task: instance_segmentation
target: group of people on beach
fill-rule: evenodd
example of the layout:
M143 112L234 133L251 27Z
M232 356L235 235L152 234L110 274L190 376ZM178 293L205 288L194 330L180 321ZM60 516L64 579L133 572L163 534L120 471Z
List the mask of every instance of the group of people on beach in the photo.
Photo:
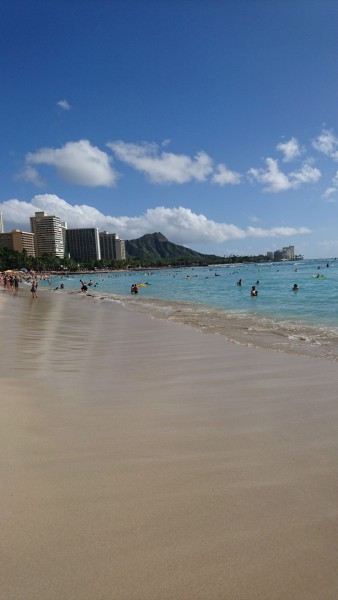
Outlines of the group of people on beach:
M26 283L31 283L30 291L34 299L38 297L37 291L38 287L38 278L34 271L22 274L17 272L12 272L8 271L1 274L0 272L0 284L2 284L5 289L12 291L12 293L18 293L19 285L23 279ZM80 278L81 288L81 292L86 293L89 286L97 287L97 283L94 283L91 278L88 283L81 279ZM257 286L261 283L258 279L255 285L252 285L250 292L251 297L257 297L258 293ZM138 294L139 292L138 285L151 285L148 283L144 283L140 284L131 284L131 294ZM65 286L62 282L58 287L54 288L55 291L60 289L63 290ZM291 289L294 291L299 291L299 287L296 282ZM243 284L243 280L241 277L237 282L237 286L241 287ZM40 275L39 279L46 279L51 286L48 277ZM317 278L325 276L317 274L312 276ZM186 275L186 279L191 276Z
M8 274L5 273L2 277L2 281L4 289L10 290L13 293L17 293L19 288L20 279L19 279L18 275Z
M18 293L20 283L22 282L21 276L17 273L4 273L0 278L2 284L5 290L10 290L14 295ZM38 297L37 293L38 283L36 276L31 279L31 289L30 289L33 300ZM28 282L30 281L30 278L23 278Z

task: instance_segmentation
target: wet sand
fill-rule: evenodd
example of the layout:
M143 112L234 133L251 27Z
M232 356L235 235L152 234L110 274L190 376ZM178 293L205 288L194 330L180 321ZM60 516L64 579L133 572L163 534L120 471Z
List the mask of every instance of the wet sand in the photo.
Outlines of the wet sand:
M183 325L159 321L99 299L42 292L36 301L20 290L18 298L0 291L0 332L1 526L0 587L3 600L297 600L335 600L338 596L338 468L338 435L337 365L329 361L239 347L216 335L205 334Z

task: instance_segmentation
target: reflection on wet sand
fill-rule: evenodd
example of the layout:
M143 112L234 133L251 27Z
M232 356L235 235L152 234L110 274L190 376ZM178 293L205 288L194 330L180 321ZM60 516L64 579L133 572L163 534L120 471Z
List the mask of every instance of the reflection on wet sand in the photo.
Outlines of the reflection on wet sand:
M338 421L336 364L327 361L255 349L228 343L224 336L206 335L189 326L152 319L106 300L45 292L32 301L28 295L9 299L0 293L0 380L1 390L0 415L1 495L1 593L5 599L44 600L132 600L214 600L219 599L268 600L335 600L338 588L336 550Z

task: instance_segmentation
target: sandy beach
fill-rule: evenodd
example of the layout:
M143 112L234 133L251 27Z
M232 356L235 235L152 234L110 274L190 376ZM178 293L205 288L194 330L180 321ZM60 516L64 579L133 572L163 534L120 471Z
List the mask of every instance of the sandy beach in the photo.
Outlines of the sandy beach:
M295 356L238 346L217 335L206 334L184 325L156 320L113 303L83 296L44 291L36 301L21 289L17 297L0 290L1 358L0 362L1 494L1 599L10 600L335 600L338 596L338 435L337 364L326 360Z

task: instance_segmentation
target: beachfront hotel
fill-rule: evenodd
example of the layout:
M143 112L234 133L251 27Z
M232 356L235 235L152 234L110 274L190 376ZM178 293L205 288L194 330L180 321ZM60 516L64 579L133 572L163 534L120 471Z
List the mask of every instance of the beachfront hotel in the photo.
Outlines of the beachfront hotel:
M20 230L11 230L13 231L8 233L0 232L0 246L19 252L25 251L29 255L35 257L34 234L29 232L24 232Z
M66 254L72 259L80 262L88 260L100 260L101 256L99 234L98 228L81 228L77 229L66 229Z
M295 247L294 245L290 245L288 246L283 248L279 250L277 250L273 252L267 252L267 258L270 260L280 261L281 260L294 260L297 258L302 258L301 256L297 256L295 253Z
M30 217L31 230L34 236L35 255L38 257L44 254L50 254L64 259L64 242L66 225L62 223L60 217L54 216L49 216L44 212L36 212L34 217Z
M117 233L108 233L107 230L99 233L101 256L101 258L107 260L113 259L118 260L126 260L125 241L120 239Z
M78 262L90 260L98 260L102 259L111 260L126 260L125 241L120 239L118 234L105 231L99 233L98 228L79 228L67 229L66 223L61 222L60 217L47 215L44 211L34 213L35 217L30 217L31 233L14 230L10 233L0 232L0 245L21 252L25 250L29 255L39 257L46 253L61 258L67 256ZM0 212L0 229L4 230L2 216Z
M24 232L18 229L15 229L10 232L4 232L4 225L3 216L0 211L0 246L7 249L12 250L19 252L25 251L28 255L35 257L34 234L29 232Z

